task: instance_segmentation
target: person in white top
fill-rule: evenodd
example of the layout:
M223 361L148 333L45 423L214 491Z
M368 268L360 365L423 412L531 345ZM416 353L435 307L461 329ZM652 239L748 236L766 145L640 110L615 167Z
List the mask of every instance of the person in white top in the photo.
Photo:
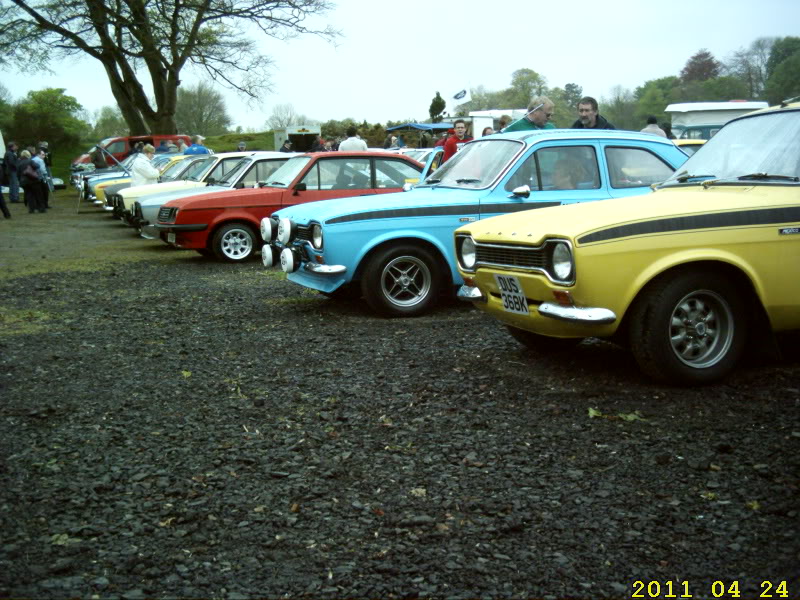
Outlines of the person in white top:
M151 163L155 150L151 144L146 144L140 153L137 153L136 157L131 167L131 183L133 187L150 184L158 182L159 172Z
M655 134L666 138L667 134L658 126L658 122L656 117L651 115L647 117L647 126L641 130L641 132Z
M357 136L357 132L356 127L352 126L347 129L347 138L339 144L339 151L367 151L367 143Z

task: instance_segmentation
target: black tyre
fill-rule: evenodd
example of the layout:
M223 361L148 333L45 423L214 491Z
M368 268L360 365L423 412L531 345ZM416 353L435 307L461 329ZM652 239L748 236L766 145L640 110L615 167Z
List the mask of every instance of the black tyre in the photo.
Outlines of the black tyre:
M511 336L521 344L529 349L542 354L549 354L565 352L571 350L581 342L583 338L558 338L541 335L507 325L506 327Z
M442 271L436 256L424 247L413 245L392 246L379 251L368 260L361 282L362 292L369 306L381 315L392 317L411 317L423 314L435 306L442 287Z
M707 271L685 271L658 279L645 290L632 309L630 327L630 345L637 363L646 374L658 380L685 385L706 384L722 378L732 370L745 349L748 326L745 307L741 292L723 275Z
M256 236L255 231L248 225L240 223L233 223L222 226L215 234L212 243L212 249L215 256L222 260L229 262L239 262L247 259L254 255Z

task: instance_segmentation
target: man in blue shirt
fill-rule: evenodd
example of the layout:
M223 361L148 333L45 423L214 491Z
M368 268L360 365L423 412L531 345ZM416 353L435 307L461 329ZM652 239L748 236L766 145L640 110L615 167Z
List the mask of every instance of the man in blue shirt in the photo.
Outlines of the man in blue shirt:
M192 145L187 148L183 153L189 155L204 154L210 154L209 150L203 144L205 138L200 135L193 135L192 138Z

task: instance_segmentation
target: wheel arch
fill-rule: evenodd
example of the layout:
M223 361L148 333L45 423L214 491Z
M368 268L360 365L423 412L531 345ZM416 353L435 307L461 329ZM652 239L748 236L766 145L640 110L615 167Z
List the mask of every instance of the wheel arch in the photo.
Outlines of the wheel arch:
M650 288L667 277L673 277L682 273L700 270L712 271L723 275L727 279L733 282L737 289L742 291L746 303L751 310L751 318L754 324L760 325L754 328L755 335L762 336L762 341L774 343L774 336L769 323L769 319L765 309L755 281L751 277L752 272L739 263L726 260L721 257L700 259L670 265L652 274L638 289L627 306L619 327L615 330L614 338L622 343L626 340L630 329L630 321L633 309Z
M255 222L254 218L242 213L236 213L228 215L223 211L219 216L211 221L208 226L206 240L206 248L211 249L214 239L219 229L227 225L234 224L246 225L252 230L255 235L254 242L254 252L259 251L261 239L260 236L260 223Z
M434 240L409 233L405 233L397 232L396 236L388 239L378 240L367 250L363 253L353 274L351 281L359 281L367 264L373 256L387 248L405 245L416 245L425 248L433 254L439 263L444 280L442 283L446 285L452 284L453 280L452 269L446 258L442 248Z

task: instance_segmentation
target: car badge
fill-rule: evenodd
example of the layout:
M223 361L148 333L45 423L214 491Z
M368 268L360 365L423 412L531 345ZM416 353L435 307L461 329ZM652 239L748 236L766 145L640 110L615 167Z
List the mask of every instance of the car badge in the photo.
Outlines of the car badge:
M779 230L779 235L785 235L800 234L800 227L786 227Z

